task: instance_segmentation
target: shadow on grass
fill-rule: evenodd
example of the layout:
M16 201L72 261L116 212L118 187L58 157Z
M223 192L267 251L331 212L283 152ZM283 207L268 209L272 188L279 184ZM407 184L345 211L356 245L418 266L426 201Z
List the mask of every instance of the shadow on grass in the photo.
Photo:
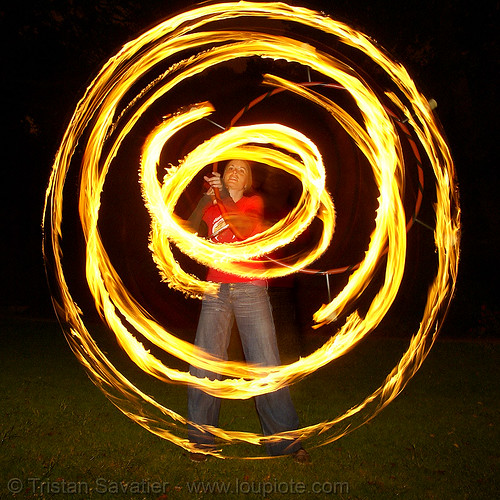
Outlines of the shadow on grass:
M307 444L314 460L311 466L299 466L286 457L273 460L212 459L203 464L191 464L185 451L148 433L121 414L90 381L67 345L56 322L5 319L0 321L2 378L0 384L2 411L0 426L0 498L208 498L212 496L232 498L281 498L300 496L304 498L381 499L399 498L416 499L492 499L498 495L498 420L499 414L500 344L493 342L438 341L422 367L400 396L369 424L330 445L314 448L314 440ZM335 417L361 401L379 385L407 347L408 340L379 338L367 341L347 355L292 387L291 391L303 425L313 424ZM226 428L258 431L258 421L251 400L223 403L221 425ZM147 390L164 396L169 406L185 416L185 387L163 386L145 381ZM237 453L257 454L249 445Z

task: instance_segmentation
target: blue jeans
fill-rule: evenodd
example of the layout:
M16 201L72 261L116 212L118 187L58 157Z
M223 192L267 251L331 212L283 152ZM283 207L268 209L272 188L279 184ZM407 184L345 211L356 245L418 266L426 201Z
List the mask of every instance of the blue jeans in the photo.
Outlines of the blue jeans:
M234 317L236 319L246 362L270 366L280 365L280 361L272 312L266 287L248 283L222 283L217 296L208 295L204 297L195 340L195 345L222 359L227 359L227 352ZM287 387L270 393L256 396L255 403L263 434L268 435L299 428L299 421ZM188 419L195 423L217 427L221 400L192 386L188 386ZM283 440L266 444L268 453L272 455L288 454L298 450L302 446L296 441ZM190 441L198 444L201 448L214 446L214 436L207 432L202 432L189 425L188 434ZM191 366L190 373L198 378L221 379L221 375L207 370Z

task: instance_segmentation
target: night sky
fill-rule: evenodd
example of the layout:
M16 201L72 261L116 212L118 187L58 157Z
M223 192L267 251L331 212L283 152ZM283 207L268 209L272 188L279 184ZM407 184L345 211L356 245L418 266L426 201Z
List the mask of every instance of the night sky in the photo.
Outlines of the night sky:
M187 6L188 2L151 0L87 1L41 1L19 2L0 8L2 47L3 144L2 219L2 290L0 305L1 314L19 314L32 317L53 317L41 254L41 225L44 196L54 156L75 106L91 79L101 67L124 43L168 16ZM488 316L490 326L499 324L498 261L500 217L496 193L498 182L497 143L499 44L497 35L500 5L497 1L458 2L451 0L388 1L332 0L327 2L307 2L302 5L320 10L370 35L406 66L424 95L438 102L437 114L447 136L455 162L460 188L463 228L460 273L456 296L450 311L447 333L462 336L483 334L477 326ZM498 330L490 329L488 333L498 335Z

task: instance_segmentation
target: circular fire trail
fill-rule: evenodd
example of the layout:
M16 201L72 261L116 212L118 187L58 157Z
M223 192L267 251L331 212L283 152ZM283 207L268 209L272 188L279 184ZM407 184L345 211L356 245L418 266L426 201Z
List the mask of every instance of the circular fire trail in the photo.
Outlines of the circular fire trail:
M44 255L53 293L53 303L70 346L95 383L124 414L153 433L189 450L190 444L185 437L186 418L163 405L131 382L108 358L93 337L74 298L63 267L62 241L67 228L63 223L65 185L69 175L78 170L78 211L85 248L85 281L99 314L128 356L145 373L167 383L192 384L209 393L226 399L247 399L294 383L344 355L378 327L397 297L405 269L408 230L415 218L408 220L404 208L405 166L400 130L414 137L431 170L435 189L433 242L438 262L418 329L413 335L407 350L379 388L344 414L282 435L304 439L321 435L321 444L332 442L371 419L401 392L431 349L454 291L459 257L460 211L452 157L429 103L416 87L405 69L365 35L321 13L280 3L240 2L203 5L168 19L124 46L99 72L77 105L56 156L47 192L44 213ZM178 98L181 90L213 68L231 61L252 58L296 66L320 76L320 82L298 81L270 72L262 75L261 83L270 90L266 97L279 93L290 95L327 114L339 124L368 163L378 193L376 215L363 260L352 267L346 286L312 315L316 327L331 328L330 338L313 353L285 366L268 367L215 359L166 329L131 295L113 264L99 229L101 203L109 172L120 167L116 161L131 132L154 105ZM217 110L209 101L183 103L145 134L137 167L143 200L150 218L150 252L164 282L191 298L214 291L214 284L202 281L180 267L172 247L199 263L244 276L256 275L245 263L259 258L268 262L262 278L274 278L305 271L326 252L335 231L337 212L326 186L328 171L314 139L276 119L249 125L238 125L239 115L177 160L177 164L162 165L162 154L182 131L194 124L205 123L212 132L216 128L209 123ZM302 184L302 194L291 211L260 234L242 242L216 245L193 234L175 210L181 195L204 166L233 158L252 160L287 173ZM323 229L314 247L285 263L269 259L268 255L293 243L316 219ZM392 88L382 93L339 53L344 49L369 61ZM157 349L188 363L224 374L223 380L199 379L182 370L168 366L155 354ZM382 265L384 278L365 312L352 311L340 327L333 324L367 289ZM223 443L245 442L257 445L278 438L249 432L210 429ZM334 88L353 102L357 112L350 112L322 89Z

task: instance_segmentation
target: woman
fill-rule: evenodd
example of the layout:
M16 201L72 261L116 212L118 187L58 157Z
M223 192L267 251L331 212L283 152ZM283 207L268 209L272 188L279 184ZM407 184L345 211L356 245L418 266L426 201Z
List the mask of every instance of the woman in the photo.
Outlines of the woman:
M195 341L195 345L215 356L226 360L233 320L236 319L246 361L253 364L275 366L280 364L273 318L265 281L257 278L246 278L210 268L206 279L220 284L217 295L206 295L203 300ZM213 241L223 243L245 239L262 231L263 211L263 199L252 191L252 174L249 162L242 160L232 160L227 163L222 180L218 172L204 178L210 187L190 219L193 228ZM287 387L273 392L254 397L264 436L299 428L299 421ZM194 387L190 386L188 390L188 419L193 423L217 427L221 400ZM298 463L310 463L310 458L299 441L283 440L266 444L269 455L291 454ZM214 435L190 426L188 433L190 441L196 444L200 452L190 454L191 461L206 461L207 454L214 446ZM221 375L191 365L190 373L198 378L220 379ZM220 206L213 201L214 189L219 190L224 212L223 217Z

